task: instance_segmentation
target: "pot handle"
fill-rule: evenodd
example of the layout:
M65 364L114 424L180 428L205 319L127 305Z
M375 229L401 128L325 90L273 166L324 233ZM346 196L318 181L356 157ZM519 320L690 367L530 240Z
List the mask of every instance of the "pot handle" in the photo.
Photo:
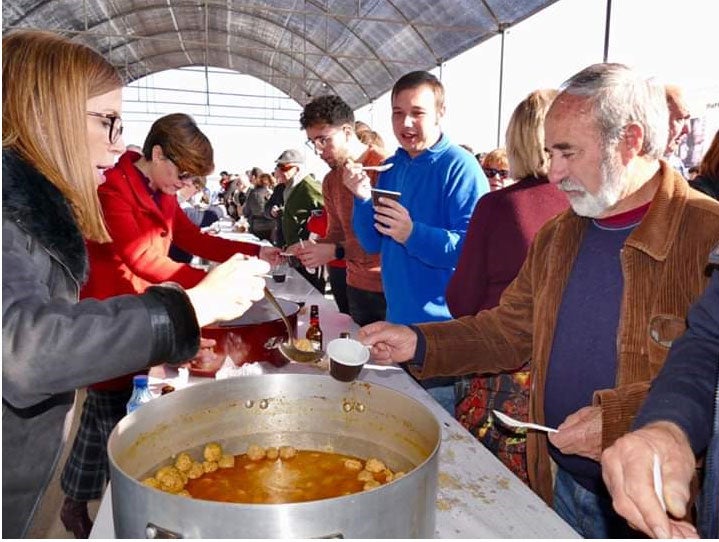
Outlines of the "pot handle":
M169 530L158 526L152 523L148 523L145 529L146 538L151 539L173 539L184 538L182 535Z
M145 530L146 537L149 539L160 539L164 538L168 539L179 538L184 538L179 534L151 523L148 523ZM345 538L343 534L338 532L322 536L312 537L315 539L343 539Z

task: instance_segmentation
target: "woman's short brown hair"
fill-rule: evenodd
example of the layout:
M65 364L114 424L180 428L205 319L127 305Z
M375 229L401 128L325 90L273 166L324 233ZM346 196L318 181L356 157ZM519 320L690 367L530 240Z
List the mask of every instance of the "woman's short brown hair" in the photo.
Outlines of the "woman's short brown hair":
M185 172L198 176L206 176L214 171L213 154L213 149L209 140L190 116L183 113L176 113L162 117L154 122L145 140L143 147L143 154L146 160L152 160L152 150L155 145L159 145L166 157L173 161L181 172Z
M86 46L49 32L23 30L10 33L3 38L2 54L2 120L3 148L12 149L57 187L69 203L82 234L88 239L100 242L109 241L110 237L104 225L97 192L97 174L92 165L89 151L86 112L88 99L121 88L123 83L118 71L97 52Z
M489 152L484 156L482 163L482 167L495 167L495 169L509 169L509 162L507 156L506 150L500 147Z
M257 177L258 181L257 186L264 186L268 188L272 188L276 185L274 177L268 173L262 173Z

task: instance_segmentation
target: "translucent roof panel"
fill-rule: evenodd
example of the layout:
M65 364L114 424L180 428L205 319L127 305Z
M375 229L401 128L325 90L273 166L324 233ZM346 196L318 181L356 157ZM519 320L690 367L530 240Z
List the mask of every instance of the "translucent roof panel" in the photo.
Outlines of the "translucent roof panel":
M120 69L128 82L167 69L196 65L228 68L266 81L302 104L318 94L337 93L355 110L388 91L400 76L412 70L433 68L528 17L557 0L82 0L4 0L2 6L3 32L18 28L35 28L55 31L95 47Z

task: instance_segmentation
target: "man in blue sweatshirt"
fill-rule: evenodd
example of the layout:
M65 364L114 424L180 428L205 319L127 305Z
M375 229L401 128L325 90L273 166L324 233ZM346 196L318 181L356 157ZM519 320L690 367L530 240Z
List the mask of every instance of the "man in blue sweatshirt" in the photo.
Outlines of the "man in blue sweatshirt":
M366 173L351 163L347 164L343 176L345 184L356 196L352 226L365 252L381 254L382 277L387 303L387 321L402 324L450 320L451 316L445 298L445 290L457 264L472 213L479 197L489 191L488 183L475 158L465 150L451 143L439 125L445 111L443 86L435 76L425 71L417 71L404 75L394 85L391 96L393 131L401 147L385 162L393 164L391 169L380 174L376 188L401 192L398 201L382 197L377 206L373 206L370 181ZM444 379L436 379L432 382L423 382L428 391L449 411L454 415L454 387Z

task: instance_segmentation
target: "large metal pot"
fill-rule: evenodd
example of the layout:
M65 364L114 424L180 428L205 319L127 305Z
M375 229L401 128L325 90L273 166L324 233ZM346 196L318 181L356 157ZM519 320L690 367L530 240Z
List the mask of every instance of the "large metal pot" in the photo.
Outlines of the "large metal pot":
M430 537L434 536L439 449L442 429L433 414L420 402L389 388L360 381L344 384L322 375L275 374L207 382L155 399L121 420L110 436L108 450L111 466L114 525L118 537L136 538L154 536L261 538L365 537ZM218 440L230 453L243 453L251 442L268 447L289 444L302 449L331 450L364 458L374 456L382 459L394 470L408 470L405 476L375 489L337 498L291 504L237 504L197 500L165 493L140 484L139 480L185 449L198 458L205 443Z
M213 349L219 362L216 367L209 367L207 371L202 366L190 365L190 371L201 376L204 370L210 376L214 374L228 355L237 366L247 362L267 361L279 367L288 362L277 349L278 344L287 340L288 336L285 326L274 308L265 298L257 302L238 319L204 327L202 331L202 336L216 340L216 345ZM297 315L300 310L300 304L284 299L277 299L292 325L295 335L297 328Z

